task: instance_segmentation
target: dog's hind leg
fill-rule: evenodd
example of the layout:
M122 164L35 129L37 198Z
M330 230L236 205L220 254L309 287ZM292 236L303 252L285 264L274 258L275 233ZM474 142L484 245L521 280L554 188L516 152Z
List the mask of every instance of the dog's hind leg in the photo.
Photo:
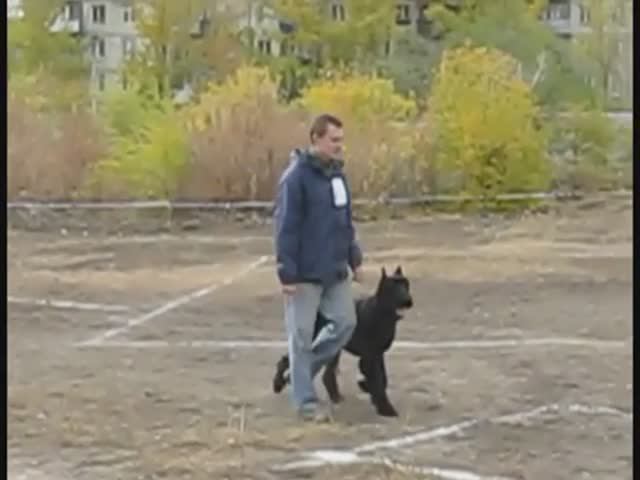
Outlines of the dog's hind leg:
M325 367L323 373L322 380L330 399L334 403L340 403L343 399L343 397L339 391L337 380L337 373L340 356L339 352Z
M273 389L274 393L280 393L284 388L289 381L289 377L287 373L289 369L290 364L288 355L283 355L277 363L276 366L276 371L275 375L273 379Z
M362 392L369 394L370 390L367 382L368 376L366 365L366 361L364 357L361 357L358 363L359 369L362 374L364 378L357 381L357 383Z

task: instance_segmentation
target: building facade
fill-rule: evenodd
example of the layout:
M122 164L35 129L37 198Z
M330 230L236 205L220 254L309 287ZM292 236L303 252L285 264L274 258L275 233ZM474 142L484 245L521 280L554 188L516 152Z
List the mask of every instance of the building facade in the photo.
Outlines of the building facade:
M83 38L88 44L87 55L90 65L90 89L92 94L97 94L109 87L120 85L126 88L127 80L122 71L122 67L128 57L134 54L139 38L136 28L135 15L131 0L68 0L59 16L55 18L50 27L53 33L65 31Z
M587 2L579 0L550 0L549 5L543 13L541 19L547 23L555 32L559 36L569 41L578 41L585 36L594 34L593 29L598 27L601 38L597 40L603 43L602 47L611 60L611 64L606 73L607 77L605 84L610 106L622 109L632 109L633 103L633 33L632 0L600 0L607 3L609 18L599 18L600 25L596 26Z

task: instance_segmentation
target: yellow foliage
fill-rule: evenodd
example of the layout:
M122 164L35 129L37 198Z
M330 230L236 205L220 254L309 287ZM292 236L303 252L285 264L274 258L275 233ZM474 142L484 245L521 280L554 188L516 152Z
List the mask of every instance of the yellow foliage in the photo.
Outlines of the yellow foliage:
M202 131L212 126L217 126L229 119L233 111L239 108L252 109L258 109L266 102L273 104L277 102L278 88L277 79L274 79L268 68L251 66L244 66L238 69L223 82L219 83L210 83L207 89L200 97L198 103L190 107L185 113L187 123L190 129L196 131Z
M107 158L103 159L96 167L90 188L111 188L116 187L128 195L139 197L169 198L174 195L187 166L190 155L189 138L179 116L171 102L166 100L150 101L142 97L126 92L115 92L105 98L105 110L110 144ZM136 124L125 126L123 119L128 112Z
M372 75L354 74L343 72L333 72L325 78L315 81L305 89L297 104L309 113L315 115L326 112L336 115L344 121L347 132L347 168L352 170L356 191L366 194L381 193L393 187L389 183L400 161L408 159L414 152L409 124L415 117L418 110L414 98L406 98L395 91L391 80Z
M538 121L539 111L529 85L519 77L517 62L507 54L498 50L472 46L467 43L464 47L446 51L436 75L429 104L437 148L437 163L446 169L461 171L464 177L464 186L469 193L489 195L502 192L541 189L548 187L550 180L550 169L546 151L547 135Z
M303 108L312 113L331 112L343 118L356 122L380 121L397 122L408 120L415 116L417 109L416 103L413 98L407 98L395 92L392 80L373 75L355 74L340 72L332 72L326 78L315 81L306 88L298 102Z

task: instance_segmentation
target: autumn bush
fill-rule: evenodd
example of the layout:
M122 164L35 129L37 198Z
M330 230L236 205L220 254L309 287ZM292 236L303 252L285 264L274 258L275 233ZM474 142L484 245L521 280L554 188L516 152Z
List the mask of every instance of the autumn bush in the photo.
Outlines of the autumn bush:
M307 137L307 125L305 113L283 105L278 100L278 79L273 77L267 68L243 66L221 83L211 83L195 104L186 108L184 114L189 130L192 153L188 167L189 173L181 181L179 193L181 197L228 200L237 199L271 199L278 178L292 148L305 144Z
M392 80L375 76L338 70L326 73L325 77L311 83L302 93L296 104L311 115L328 112L338 115L344 121L347 132L346 154L347 158L347 169L350 175L354 194L361 196L378 196L389 192L396 193L400 190L407 192L406 181L414 178L417 139L416 134L417 106L414 98L404 96L396 92Z
M519 191L546 190L550 184L551 170L547 152L547 132L539 117L540 113L530 87L519 76L516 62L509 55L497 50L467 45L446 51L436 74L429 103L429 113L434 129L437 169L460 174L461 187L466 193L490 197L496 194Z

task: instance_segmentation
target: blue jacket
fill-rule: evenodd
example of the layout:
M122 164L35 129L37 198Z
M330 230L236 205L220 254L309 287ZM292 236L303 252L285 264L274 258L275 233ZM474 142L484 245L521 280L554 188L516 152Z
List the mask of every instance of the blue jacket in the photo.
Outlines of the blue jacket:
M352 220L351 199L341 162L324 163L305 150L296 149L291 154L291 162L281 177L278 187L275 210L275 244L278 276L282 284L309 282L330 285L347 277L349 266L353 270L362 263L362 254L355 237L355 231Z

